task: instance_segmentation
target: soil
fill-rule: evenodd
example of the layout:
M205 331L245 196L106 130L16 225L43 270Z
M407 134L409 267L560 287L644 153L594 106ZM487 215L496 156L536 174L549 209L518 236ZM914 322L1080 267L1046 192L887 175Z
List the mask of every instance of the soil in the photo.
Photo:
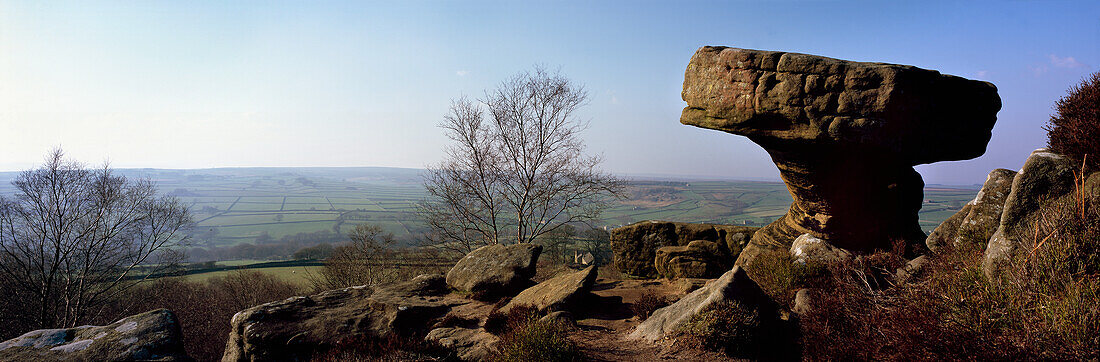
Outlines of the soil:
M647 293L665 297L672 301L677 300L692 290L702 284L702 280L629 280L598 278L593 289L593 296L586 313L576 315L578 331L570 336L588 358L595 361L644 361L665 360L688 361L727 361L732 360L723 354L701 350L695 346L676 345L674 340L660 341L654 343L625 339L631 330L640 323L641 319L633 315L630 309L630 305Z

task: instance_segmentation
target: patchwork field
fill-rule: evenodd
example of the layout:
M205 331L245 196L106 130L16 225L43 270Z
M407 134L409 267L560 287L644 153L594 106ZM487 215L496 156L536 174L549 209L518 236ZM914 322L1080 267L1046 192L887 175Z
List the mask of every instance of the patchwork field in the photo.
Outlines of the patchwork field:
M176 196L192 207L196 221L195 240L202 246L228 246L263 238L279 238L289 235L322 231L345 233L355 224L365 222L376 224L399 237L407 237L425 229L415 213L416 204L427 197L420 184L419 170L390 168L229 168L221 169L166 170L162 169L128 169L119 171L130 177L146 177L155 181L161 192ZM784 185L777 182L726 181L632 181L626 198L605 211L602 226L614 227L648 219L752 225L763 226L784 214L791 200ZM926 190L920 221L922 228L928 232L976 195L976 189L931 187ZM0 173L0 193L10 195L14 190L9 182L17 173Z

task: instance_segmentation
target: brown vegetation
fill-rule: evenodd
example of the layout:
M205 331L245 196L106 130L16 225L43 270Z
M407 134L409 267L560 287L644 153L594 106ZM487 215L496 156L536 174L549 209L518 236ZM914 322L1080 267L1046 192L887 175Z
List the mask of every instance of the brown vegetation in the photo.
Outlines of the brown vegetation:
M672 303L667 297L657 295L652 292L646 292L634 302L630 305L630 309L633 314L643 321L649 317L653 312Z
M1072 87L1068 95L1062 98L1055 104L1056 114L1052 116L1045 128L1048 133L1048 144L1052 151L1068 156L1077 160L1084 160L1087 154L1091 156L1087 166L1093 170L1100 169L1100 72L1091 75L1079 84Z
M106 312L97 324L105 324L125 316L159 308L165 308L175 312L180 324L187 353L198 361L218 361L222 356L230 330L229 322L234 314L249 307L298 295L305 292L302 288L266 273L242 270L220 277L213 277L204 282L193 282L178 278L168 278L158 279L132 289L114 303L117 309Z
M983 244L968 244L946 248L933 256L927 270L910 283L901 283L889 274L902 260L894 253L880 253L831 266L828 275L820 280L809 312L801 316L802 341L808 360L878 359L897 360L934 359L997 359L1085 360L1098 358L1100 326L1100 201L1079 193L1073 197L1049 203L1029 222L1031 239L1027 241L1002 281L990 282L982 273Z

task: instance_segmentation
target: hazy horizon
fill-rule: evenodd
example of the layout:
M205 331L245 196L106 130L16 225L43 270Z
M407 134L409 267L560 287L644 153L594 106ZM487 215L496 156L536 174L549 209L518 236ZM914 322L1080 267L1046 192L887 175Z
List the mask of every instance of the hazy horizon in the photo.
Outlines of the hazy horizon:
M36 3L0 2L0 132L10 137L0 145L0 171L18 171L40 164L49 149L60 146L73 158L93 165L108 160L117 168L201 169L236 167L395 167L420 169L441 159L445 138L437 127L453 97L475 96L513 74L543 63L586 86L592 99L579 113L591 126L582 134L591 153L603 155L605 170L620 175L701 176L735 180L778 180L778 172L763 149L742 137L679 124L681 83L688 60L699 46L716 45L806 53L850 60L907 64L996 84L1004 104L986 154L974 160L918 166L927 184L970 185L982 182L993 168L1019 169L1029 152L1046 144L1043 127L1057 98L1100 65L1100 3L1081 1L1021 2L932 2L879 4L820 1L751 2L570 2L534 3L480 2L321 3L211 2L165 3L88 2Z

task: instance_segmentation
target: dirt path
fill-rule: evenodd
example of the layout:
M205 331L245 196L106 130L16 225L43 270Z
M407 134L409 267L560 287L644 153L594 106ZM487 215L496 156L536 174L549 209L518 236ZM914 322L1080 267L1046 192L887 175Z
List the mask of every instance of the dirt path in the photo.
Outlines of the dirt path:
M704 351L692 346L674 346L666 342L653 343L626 339L626 335L642 321L633 315L629 307L646 293L667 297L674 302L684 295L682 282L671 282L664 280L612 280L601 278L596 281L592 292L597 296L590 301L591 306L585 314L576 316L579 331L571 335L570 339L577 343L587 357L596 361L646 361L665 360L688 361L726 361L730 359L721 354Z

